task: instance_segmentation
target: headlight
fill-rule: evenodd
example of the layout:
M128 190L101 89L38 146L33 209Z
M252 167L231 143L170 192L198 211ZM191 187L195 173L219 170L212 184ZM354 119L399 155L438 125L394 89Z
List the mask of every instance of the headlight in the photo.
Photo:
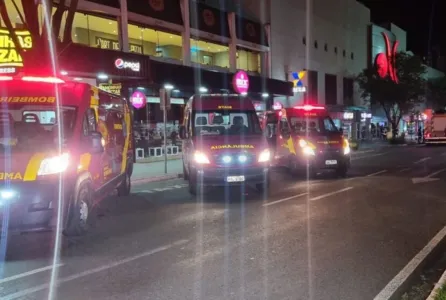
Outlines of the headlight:
M41 162L40 167L38 173L38 175L48 175L61 173L65 171L68 167L69 163L69 155L66 153L59 156L49 157L51 158L46 158Z
M194 161L199 164L209 164L210 162L206 155L205 154L198 151L197 150L194 154Z
M259 154L258 161L258 162L262 163L263 162L268 162L270 159L270 153L269 149L267 149L263 151Z
M304 146L302 150L304 155L315 155L315 153L313 149L311 147L307 146L305 148Z
M344 155L345 155L349 154L351 150L349 144L349 143L347 139L344 139L343 146L344 151Z
M312 145L308 143L308 142L302 139L300 139L299 142L299 146L301 147L303 154L308 156L313 155L315 155L314 149L310 146Z

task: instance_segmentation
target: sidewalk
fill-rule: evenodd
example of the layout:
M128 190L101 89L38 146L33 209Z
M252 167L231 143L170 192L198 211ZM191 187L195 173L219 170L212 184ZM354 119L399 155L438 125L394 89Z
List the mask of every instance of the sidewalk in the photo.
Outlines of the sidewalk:
M181 177L183 172L183 163L181 158L176 160L168 160L167 165L167 175L164 171L164 161L153 162L149 163L135 163L132 176L132 182L152 182L165 180L177 178Z

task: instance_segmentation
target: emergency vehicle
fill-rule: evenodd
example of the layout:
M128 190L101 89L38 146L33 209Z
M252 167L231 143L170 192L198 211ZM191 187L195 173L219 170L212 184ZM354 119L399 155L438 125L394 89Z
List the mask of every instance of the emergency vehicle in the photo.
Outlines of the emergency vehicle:
M446 144L446 111L440 110L433 112L432 117L425 121L424 142L427 144Z
M290 168L293 173L306 173L308 168L310 172L310 176L314 176L318 170L330 169L335 171L340 176L346 176L350 163L350 148L348 140L344 138L342 130L338 129L323 106L302 105L290 108L285 108L266 112L264 127L269 141L272 157L272 165L276 167L283 167Z
M92 209L98 202L117 189L119 195L124 196L130 194L130 179L133 169L133 135L130 109L126 100L84 83L66 81L62 78L22 76L0 76L0 157L2 161L0 172L0 203L2 223L11 231L31 231L50 230L56 227L63 228L65 235L79 235L86 232L92 215Z
M264 191L268 185L269 181L268 175L270 159L270 153L266 139L261 129L259 120L252 102L249 98L237 95L213 94L191 96L185 107L184 122L180 129L180 136L183 140L183 160L184 178L189 181L189 193L196 195L198 186L218 186L248 184L253 184L260 191Z

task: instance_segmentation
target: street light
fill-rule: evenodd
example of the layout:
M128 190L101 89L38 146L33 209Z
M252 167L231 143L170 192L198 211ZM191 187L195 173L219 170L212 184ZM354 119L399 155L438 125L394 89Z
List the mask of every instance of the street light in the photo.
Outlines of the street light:
M166 90L170 90L174 89L174 86L170 84L165 84L164 87Z
M205 87L200 87L199 90L200 93L207 93L208 91L209 90Z
M269 94L268 93L264 93L263 92L262 97L265 98L269 97Z
M98 79L104 80L108 79L108 75L101 73L97 75Z

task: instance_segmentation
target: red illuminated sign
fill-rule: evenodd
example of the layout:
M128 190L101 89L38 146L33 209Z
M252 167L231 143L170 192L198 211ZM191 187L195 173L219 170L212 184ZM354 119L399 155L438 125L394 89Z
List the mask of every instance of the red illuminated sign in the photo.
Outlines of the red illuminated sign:
M394 42L393 46L390 45L390 41L388 36L386 33L382 32L384 38L385 44L385 53L380 53L376 56L375 61L375 66L377 70L378 75L382 78L386 78L389 76L393 82L398 83L398 79L396 69L396 57L397 49L399 42L397 41Z

